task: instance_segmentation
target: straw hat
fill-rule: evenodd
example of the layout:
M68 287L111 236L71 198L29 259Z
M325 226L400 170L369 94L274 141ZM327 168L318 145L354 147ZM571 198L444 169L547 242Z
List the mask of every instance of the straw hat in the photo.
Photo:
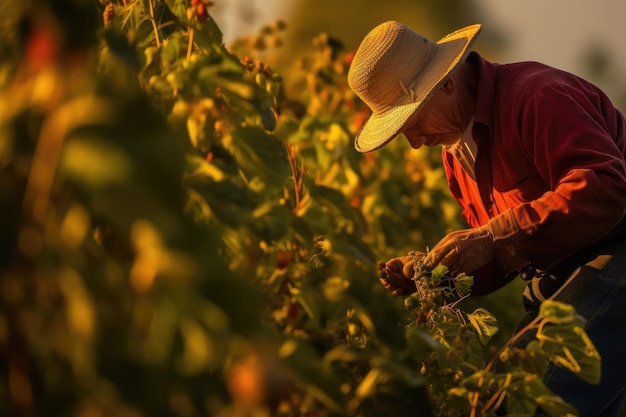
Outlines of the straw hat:
M372 109L372 115L357 134L355 140L355 148L360 152L368 152L380 148L397 136L412 117L465 58L469 52L469 48L481 30L481 24L468 26L452 33L434 43L399 22L389 21L376 26L362 41L353 59L348 75L349 87Z

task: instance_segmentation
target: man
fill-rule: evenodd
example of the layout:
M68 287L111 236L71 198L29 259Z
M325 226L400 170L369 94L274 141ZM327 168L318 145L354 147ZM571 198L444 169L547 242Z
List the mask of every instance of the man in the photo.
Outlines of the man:
M578 409L581 416L618 416L626 391L626 336L626 313L622 306L626 301L626 120L598 88L574 75L538 63L526 62L503 65L490 62L469 49L480 32L481 25L466 26L434 43L398 22L386 22L373 29L363 40L354 57L348 76L349 87L372 109L372 115L355 137L355 148L362 153L377 150L402 133L413 148L442 145L444 165L451 193L463 208L462 216L472 228L449 233L425 257L426 266L447 265L452 273L465 272L475 277L474 294L488 294L520 275L530 280L523 295L528 317L535 315L540 303L549 296L572 305L587 320L585 328L602 356L602 380L599 386L587 384L568 372L552 366L546 378L548 387ZM399 257L386 262L382 284L397 295L414 291L411 257Z

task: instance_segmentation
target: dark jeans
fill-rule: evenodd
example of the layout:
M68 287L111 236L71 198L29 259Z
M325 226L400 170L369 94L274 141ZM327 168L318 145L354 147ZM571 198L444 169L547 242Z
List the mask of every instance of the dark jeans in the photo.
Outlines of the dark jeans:
M603 247L584 260L584 264L575 270L556 294L553 299L572 305L580 315L586 319L585 330L601 355L602 363L602 373L600 385L593 385L585 382L570 372L551 364L546 375L546 385L556 394L560 396L568 403L576 407L581 417L611 417L619 415L626 396L626 239L619 239ZM527 314L520 321L520 325L531 320L536 316L539 306L526 303Z

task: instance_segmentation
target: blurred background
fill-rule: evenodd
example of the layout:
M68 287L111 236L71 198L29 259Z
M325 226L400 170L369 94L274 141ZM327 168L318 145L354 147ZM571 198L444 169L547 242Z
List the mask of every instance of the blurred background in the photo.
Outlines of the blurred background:
M226 43L246 34L252 33L272 21L280 19L288 23L283 59L287 60L291 48L306 48L318 32L326 32L342 41L347 49L355 49L362 38L373 27L384 20L399 20L435 40L463 25L479 22L484 25L482 34L475 47L487 57L500 62L535 60L569 71L588 79L600 86L622 110L626 107L626 49L622 44L626 36L626 27L622 21L626 13L626 2L622 0L599 0L592 2L581 0L554 0L547 2L540 0L517 1L513 0L390 0L384 1L364 0L231 0L215 3L213 14L224 33Z

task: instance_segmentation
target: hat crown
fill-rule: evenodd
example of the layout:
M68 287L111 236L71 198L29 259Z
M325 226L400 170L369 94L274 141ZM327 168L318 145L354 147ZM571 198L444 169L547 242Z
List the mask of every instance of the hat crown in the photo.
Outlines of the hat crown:
M350 87L370 108L374 114L380 114L396 106L416 101L415 89L423 71L436 54L439 45L398 22L392 21L383 23L376 27L364 38L355 55L348 74L348 83Z
M352 61L348 75L348 85L368 106L373 113L361 127L355 137L355 148L360 152L367 152L380 148L400 134L410 120L447 80L465 59L469 53L469 49L481 30L481 24L470 25L447 35L436 42L431 41L398 22L390 21L381 24L373 29L362 41Z

